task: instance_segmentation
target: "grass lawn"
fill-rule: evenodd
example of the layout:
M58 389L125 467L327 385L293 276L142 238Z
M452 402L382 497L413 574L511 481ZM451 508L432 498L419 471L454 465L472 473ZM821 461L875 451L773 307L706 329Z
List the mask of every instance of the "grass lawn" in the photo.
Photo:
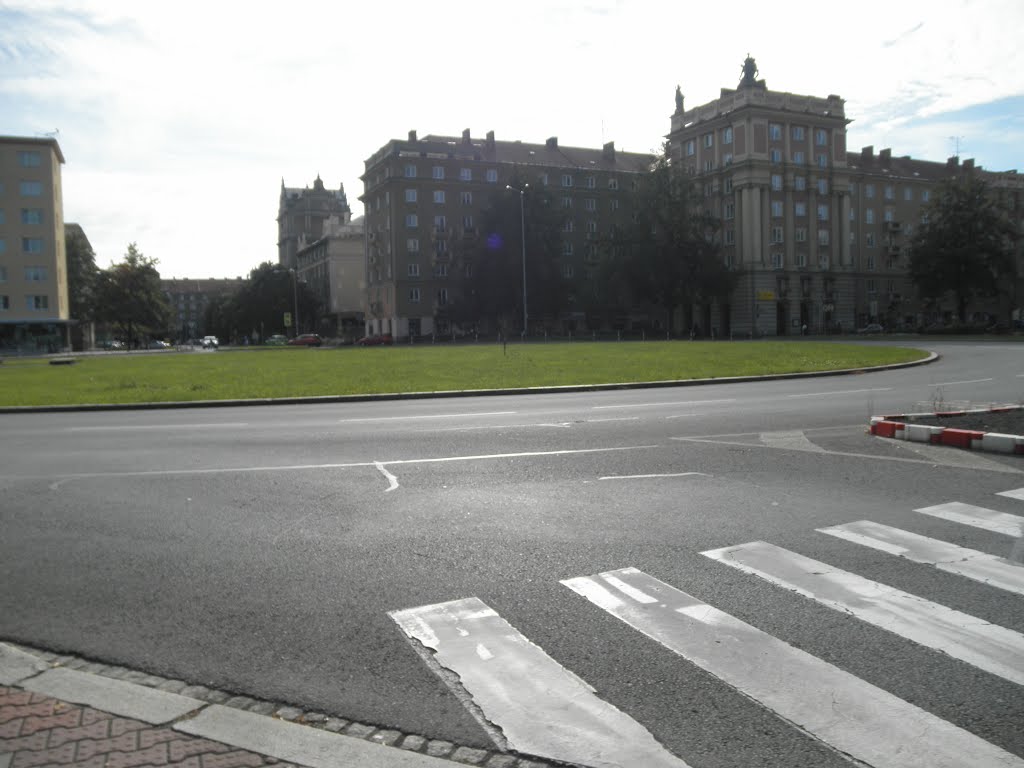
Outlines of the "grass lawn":
M49 365L46 359L7 358L0 367L0 406L186 401L456 390L708 378L865 367L920 359L928 355L924 350L840 343L790 342L670 342L510 344L504 352L501 345L435 346L305 349L272 348L207 352L114 353L81 356L74 365Z

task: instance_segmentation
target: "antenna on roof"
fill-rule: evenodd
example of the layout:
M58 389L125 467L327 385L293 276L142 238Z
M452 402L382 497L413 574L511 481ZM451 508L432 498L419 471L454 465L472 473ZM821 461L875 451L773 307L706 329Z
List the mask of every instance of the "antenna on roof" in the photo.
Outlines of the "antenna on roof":
M959 136L952 136L948 139L954 143L955 151L955 156L959 158L960 154L960 146L961 140L965 137Z

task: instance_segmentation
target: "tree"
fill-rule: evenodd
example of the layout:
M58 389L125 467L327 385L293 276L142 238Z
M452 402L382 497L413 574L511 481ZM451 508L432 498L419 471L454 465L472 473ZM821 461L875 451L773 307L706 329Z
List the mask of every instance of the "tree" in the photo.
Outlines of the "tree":
M517 176L508 183L513 189L495 191L481 215L479 233L474 240L457 240L451 245L452 259L450 274L454 294L449 316L457 322L465 324L482 321L495 324L500 328L522 328L523 306L523 231L525 227L525 261L528 315L532 325L554 317L566 309L568 292L560 267L562 215L556 208L545 187L528 186Z
M698 192L690 177L677 167L663 154L641 181L634 202L633 221L618 230L604 243L609 254L604 278L611 286L617 283L627 290L619 298L620 303L648 302L663 308L670 329L677 309L684 309L684 326L693 327L692 314L695 305L727 300L734 290L738 276L723 263L717 238L720 223L704 208Z
M138 249L136 243L130 243L123 262L114 264L99 273L96 293L97 319L111 323L119 330L120 334L129 344L141 340L138 336L148 333L166 333L172 311L161 288L159 273L156 268L158 261L144 256Z
M320 302L308 285L303 280L293 285L293 277L289 270L270 262L263 262L250 272L248 281L232 295L213 300L208 304L204 320L206 328L222 338L231 338L258 334L262 337L284 332L284 314L292 314L294 323L295 302L297 298L301 328L316 330L316 321L321 311ZM297 333L301 330L293 326L293 331Z
M94 252L82 228L76 224L66 224L65 229L65 247L70 316L77 323L72 328L72 342L76 349L84 348L86 334L82 331L85 325L96 319L96 294L100 271L96 265Z
M995 296L1012 284L1016 271L1014 252L1019 235L1005 208L999 204L986 183L972 174L943 182L933 200L924 208L925 222L917 230L911 243L910 276L924 298L937 300L949 292L954 297L960 322L965 324L967 307L972 298Z

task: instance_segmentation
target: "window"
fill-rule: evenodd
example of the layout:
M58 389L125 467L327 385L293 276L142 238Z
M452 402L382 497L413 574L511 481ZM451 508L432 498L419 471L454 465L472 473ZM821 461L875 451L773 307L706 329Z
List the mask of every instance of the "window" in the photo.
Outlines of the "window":
M571 219L566 219L563 225L563 231L568 233L574 232L574 220L570 218Z
M819 267L822 269L828 269L830 265L829 253L826 251L819 251L818 255Z
M29 310L43 310L48 309L48 295L26 295L26 308Z
M771 243L784 243L784 231L783 227L776 226L771 228Z
M443 180L445 177L445 171L444 167L438 166L434 166L432 169L432 178L438 180Z
M42 183L39 181L21 181L19 185L19 190L21 195L27 197L34 197L42 195Z
M851 207L849 211L849 221L853 222L856 221L856 209L852 207Z
M608 189L613 191L619 189L619 180L613 177L608 179Z
M405 201L408 203L413 203L417 202L417 189L405 189Z
M564 264L562 270L562 274L564 278L569 279L574 277L574 268L572 264Z
M783 216L783 201L771 201L771 211L772 217L778 218Z
M913 189L908 186L904 188L904 201L913 201Z
M438 234L442 234L446 232L446 217L442 215L437 215L439 216L434 216L434 231Z
M773 269L783 269L783 254L780 252L771 252L771 265Z
M895 214L893 208L887 207L884 211L883 216L883 220L886 222L895 222Z
M405 217L405 222L406 226L410 228L414 228L418 226L418 219L417 214L407 214Z
M869 209L865 209L865 224L874 224L874 212L872 208L867 208Z
M459 177L461 181L472 181L472 169L468 168L461 168L460 171L460 175Z
M735 242L735 231L732 227L725 229L725 245L733 245Z
M723 185L723 191L728 194L731 194L733 191L733 181L731 177L729 177L724 180Z
M562 255L569 256L573 255L574 250L572 242L567 241L563 243Z
M815 144L818 146L827 146L827 131L823 129L817 129L815 132Z
M801 151L795 151L793 154L793 160L794 164L800 165L804 165L806 161L805 156L805 152Z
M460 193L461 204L466 205L471 205L473 201L472 192L464 191Z
M822 204L817 206L817 220L822 221L827 221L829 217L829 209L828 205Z
M781 140L782 136L782 129L780 124L771 123L773 124L769 124L769 139L774 141L777 140Z
M723 129L722 133L722 142L724 145L728 145L732 144L733 140L733 129L731 126Z
M875 195L875 188L873 184L866 184L864 189L865 197L869 199L873 199Z
M409 289L409 298L410 302L415 303L419 303L421 300L421 291L419 287L414 287Z
M5 295L0 295L0 311L5 311L9 310L10 306L9 300L9 296Z
M706 159L703 163L703 170L706 172L714 170L714 161L711 159Z
M713 145L713 133L708 133L703 136L703 146L706 148L711 148Z
M793 140L798 141L803 141L805 138L805 128L802 126L792 126L792 136Z
M806 217L807 213L807 207L806 203L802 202L796 202L794 205L794 213L796 217Z
M874 295L877 291L876 286L876 282L873 278L866 281L866 292L870 295Z
M818 246L829 246L830 233L827 229L817 229Z
M438 304L442 306L447 305L449 300L448 290L447 288L443 288L438 290L437 297Z
M865 234L865 244L867 248L875 248L875 235L872 231Z
M596 180L594 176L588 176L586 179L586 187L589 189L594 189L596 186Z
M799 227L794 230L794 238L796 242L802 243L807 241L807 228L803 227Z
M734 202L730 201L731 202L726 202L723 208L723 218L729 220L733 219L735 216L735 206Z
M733 155L730 153L725 153L723 156L723 166L730 166L733 161Z
M849 243L851 247L857 246L856 245L856 233L851 231L849 234Z
M492 183L497 183L497 169L487 169L486 174L486 181Z
M21 209L21 224L43 224L43 213L42 209ZM0 222L2 222L2 213L0 213Z
M572 198L567 196L561 198L561 207L564 209L572 209Z
M685 152L686 156L693 156L695 153L695 141L691 139L685 143Z
M22 238L22 251L25 253L34 253L32 254L42 253L43 249L43 240L40 238Z
M592 198L585 199L585 209L588 211L596 211L596 200Z
M39 151L31 150L27 151L18 151L18 163L20 167L28 168L39 167L41 166L41 155Z
M614 211L619 209L619 201L620 200L614 199L610 201L610 210Z
M404 170L404 174L406 178L417 178L417 169L415 164L407 164Z
M573 186L573 178L571 174L563 174L561 178L561 183L562 187L568 188Z
M539 181L542 186L547 186L549 183L549 177L547 173L544 173L540 175Z
M826 154L817 154L817 163L818 167L823 169L828 167L828 158Z
M794 189L797 191L802 191L806 190L806 177L802 176L795 176L794 179Z
M407 251L411 253L416 253L420 251L419 244L419 238L408 238L407 241Z
M782 176L779 174L772 174L770 178L770 183L772 191L781 191L783 186L782 183Z
M796 267L807 267L807 253L803 251L798 251L796 254Z
M475 231L474 224L474 220L472 215L463 216L462 222L464 230L468 232L472 232Z
M777 164L782 162L782 154L781 150L777 149L772 149L769 153L770 158L770 162Z
M441 204L445 203L445 192L442 190L435 190L433 193L433 202L436 204Z
M883 195L884 193L884 199L889 200L895 200L895 191L893 185L885 185Z
M449 272L449 268L447 263L440 263L435 267L434 272L435 276L443 278L447 277Z
M420 277L420 269L419 264L415 263L409 263L407 266L407 275L410 277Z
M586 230L588 235L592 235L596 234L598 230L598 226L596 221L591 220L586 223Z
M828 183L826 179L818 179L816 183L817 189L818 194L823 195L828 195Z
M921 195L921 201L927 203L930 199L930 189L923 189Z

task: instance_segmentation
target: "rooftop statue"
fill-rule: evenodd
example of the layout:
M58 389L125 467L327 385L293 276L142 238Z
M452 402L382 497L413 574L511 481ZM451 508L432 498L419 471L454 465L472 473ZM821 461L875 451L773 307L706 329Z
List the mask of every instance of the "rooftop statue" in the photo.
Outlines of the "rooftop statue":
M679 85L677 85L675 96L676 110L677 114L684 112L684 97L682 93Z
M740 84L746 86L752 86L756 84L756 78L758 71L755 61L748 53L742 67L743 77Z

